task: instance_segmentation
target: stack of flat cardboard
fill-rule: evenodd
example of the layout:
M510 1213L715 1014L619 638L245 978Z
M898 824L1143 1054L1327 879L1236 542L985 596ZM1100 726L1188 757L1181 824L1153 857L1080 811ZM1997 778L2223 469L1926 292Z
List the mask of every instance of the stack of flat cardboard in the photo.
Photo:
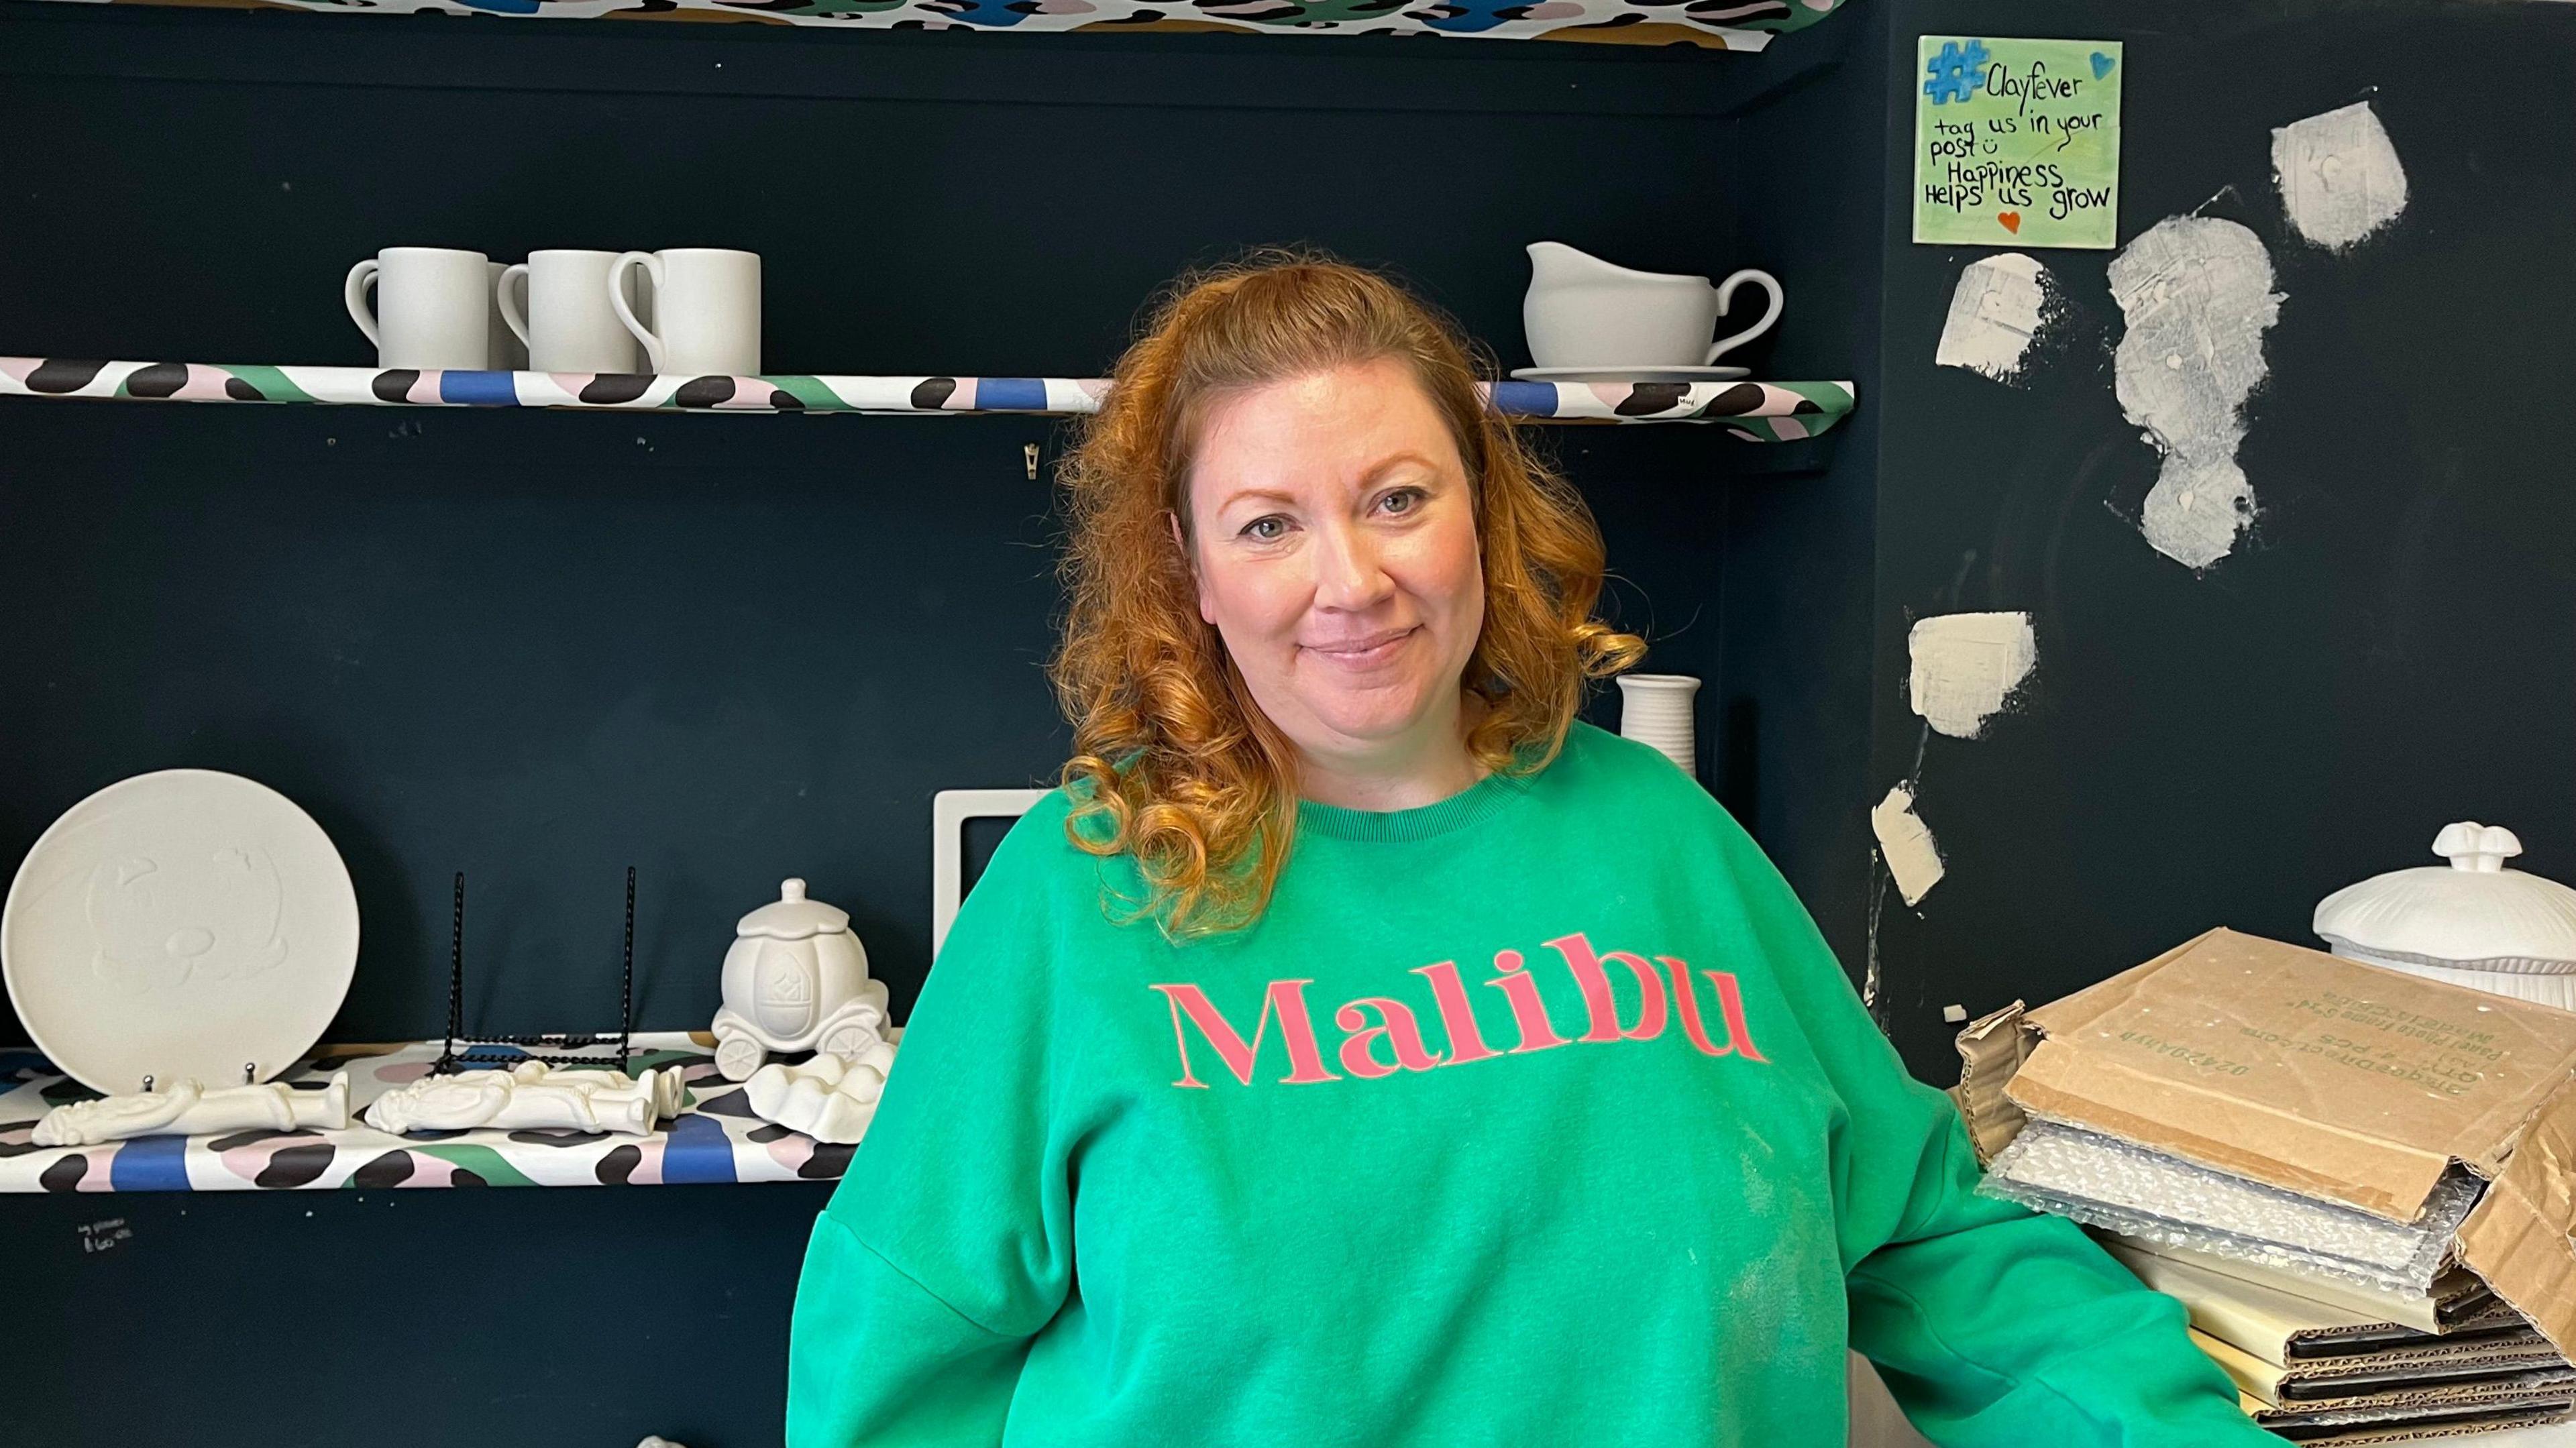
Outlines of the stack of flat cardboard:
M2555 1421L2576 1408L2576 1370L2515 1310L2481 1290L2466 1294L2481 1305L2458 1315L2448 1329L2430 1332L2342 1308L2218 1270L2189 1252L2145 1252L2133 1242L2112 1241L2106 1245L2148 1285L2185 1302L2195 1341L2237 1382L2241 1403L2258 1424L2305 1441L2372 1442L2427 1437Z
M2442 1437L2555 1420L2576 1410L2576 1237L2576 1013L2501 998L2227 931L2215 931L2124 974L2034 1012L2016 1006L1972 1024L1959 1038L1965 1069L1956 1095L1982 1156L1992 1160L2033 1118L2083 1129L2174 1160L2400 1223L2420 1223L2463 1170L2478 1184L2477 1204L2448 1236L2443 1275L2402 1283L2360 1281L2259 1252L2207 1250L2190 1229L2110 1239L2113 1251L2149 1284L2184 1301L2198 1342L2236 1381L2249 1416L2292 1441L2354 1445Z

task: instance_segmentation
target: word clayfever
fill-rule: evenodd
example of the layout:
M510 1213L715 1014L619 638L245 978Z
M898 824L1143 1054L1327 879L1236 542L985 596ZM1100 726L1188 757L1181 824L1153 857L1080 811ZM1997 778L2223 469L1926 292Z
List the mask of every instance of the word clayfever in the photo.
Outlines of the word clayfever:
M1624 950L1597 954L1582 932L1545 941L1564 961L1584 997L1588 1029L1578 1038L1563 1037L1549 1018L1521 951L1507 949L1495 953L1497 976L1483 983L1504 993L1520 1039L1505 1052L1486 1044L1453 960L1412 969L1428 981L1448 1046L1446 1054L1426 1048L1420 1025L1408 1005L1388 997L1358 997L1335 1010L1334 1023L1346 1034L1336 1054L1344 1073L1363 1080L1587 1043L1655 1040L1675 1013L1690 1044L1711 1057L1733 1056L1764 1064L1745 1017L1736 975L1703 968L1715 990L1724 1044L1710 1039L1687 962L1668 955L1649 960ZM1194 983L1152 984L1170 1006L1181 1071L1175 1087L1208 1089L1193 1071L1188 1036L1193 1027L1239 1083L1252 1086L1258 1053L1274 1014L1280 1023L1290 1067L1283 1084L1311 1084L1344 1079L1325 1066L1303 992L1312 979L1272 979L1249 1043ZM1604 962L1617 962L1634 975L1641 994L1636 1021L1620 1022ZM1383 1037L1394 1060L1380 1060L1373 1047ZM1667 972L1672 986L1669 1007L1664 981Z
M1988 66L1982 85L1989 94L2001 99L2020 98L2017 114L2026 115L2032 100L2073 100L2079 97L2084 82L2079 78L2049 76L2045 62L2033 61L2025 75L2015 77L2000 63Z

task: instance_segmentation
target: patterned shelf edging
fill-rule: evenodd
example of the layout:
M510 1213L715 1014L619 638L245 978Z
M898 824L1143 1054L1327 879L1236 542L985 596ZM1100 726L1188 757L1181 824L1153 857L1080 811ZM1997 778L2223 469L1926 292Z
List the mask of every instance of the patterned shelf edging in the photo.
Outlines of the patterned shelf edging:
M1691 46L1749 52L1763 49L1773 34L1805 28L1832 13L1844 0L1532 0L1239 0L122 0L126 3L210 5L346 13L431 13L530 17L706 20L713 19L836 28L1083 33L1220 32L1269 34L1378 34Z
M471 407L548 407L628 411L819 412L936 415L974 413L1073 415L1095 412L1108 389L1106 380L1012 377L769 375L753 377L378 369L365 367L234 365L0 357L0 395L71 398ZM1849 382L1554 383L1507 380L1486 385L1489 399L1504 414L1533 421L1618 423L1676 421L1725 422L1736 435L1765 442L1802 438L1825 432L1851 410L1856 396Z
M1527 421L1566 423L1722 422L1733 435L1751 441L1789 441L1822 435L1847 416L1856 403L1856 390L1851 382L1550 383L1508 380L1482 385L1498 412Z
M334 1071L349 1071L353 1125L339 1132L254 1130L219 1136L155 1136L89 1147L46 1148L32 1144L32 1128L50 1107L97 1095L60 1075L35 1051L0 1049L0 1192L214 1191L313 1188L653 1185L838 1179L855 1148L823 1143L752 1116L739 1086L722 1078L713 1064L712 1039L685 1032L636 1033L631 1071L679 1066L689 1091L685 1112L647 1137L568 1131L478 1130L394 1136L366 1126L353 1117L387 1088L425 1076L441 1049L437 1042L326 1047L279 1079L319 1087Z

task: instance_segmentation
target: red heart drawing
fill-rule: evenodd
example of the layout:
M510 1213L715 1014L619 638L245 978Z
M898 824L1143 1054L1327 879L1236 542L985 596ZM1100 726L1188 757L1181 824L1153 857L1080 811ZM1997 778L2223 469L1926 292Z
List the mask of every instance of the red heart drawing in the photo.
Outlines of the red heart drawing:
M2020 213L2016 211L2004 211L1997 214L1997 220L2010 232L2017 234L2022 218Z

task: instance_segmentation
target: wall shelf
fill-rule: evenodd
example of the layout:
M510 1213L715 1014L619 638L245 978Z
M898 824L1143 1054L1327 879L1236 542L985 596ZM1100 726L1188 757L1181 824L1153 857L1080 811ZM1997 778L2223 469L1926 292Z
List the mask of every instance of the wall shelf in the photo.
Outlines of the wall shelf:
M131 3L376 14L418 13L506 17L719 20L836 28L1079 33L1229 32L1264 34L1382 34L1498 39L1541 39L1760 51L1774 33L1801 29L1830 15L1844 0L1421 0L1408 6L1403 0L122 0Z
M0 396L226 403L311 403L384 406L531 407L617 411L862 413L937 416L969 414L1078 415L1096 411L1109 386L1105 380L1023 377L768 375L754 377L470 371L418 371L336 366L227 365L0 357ZM1850 382L1551 383L1508 380L1488 385L1489 401L1504 414L1535 423L1716 422L1748 441L1808 439L1830 429L1852 410L1857 395Z
M629 1072L673 1067L683 1070L689 1098L682 1114L646 1137L593 1133L488 1129L396 1136L363 1125L354 1115L390 1087L426 1076L441 1041L325 1047L277 1079L317 1083L342 1070L349 1072L352 1127L332 1132L253 1130L221 1136L157 1136L86 1147L41 1148L30 1140L34 1125L51 1107L97 1095L60 1075L36 1051L0 1049L0 1193L260 1190L400 1187L657 1185L837 1180L855 1148L826 1144L752 1116L738 1084L725 1080L713 1065L713 1038L690 1032L637 1032Z

